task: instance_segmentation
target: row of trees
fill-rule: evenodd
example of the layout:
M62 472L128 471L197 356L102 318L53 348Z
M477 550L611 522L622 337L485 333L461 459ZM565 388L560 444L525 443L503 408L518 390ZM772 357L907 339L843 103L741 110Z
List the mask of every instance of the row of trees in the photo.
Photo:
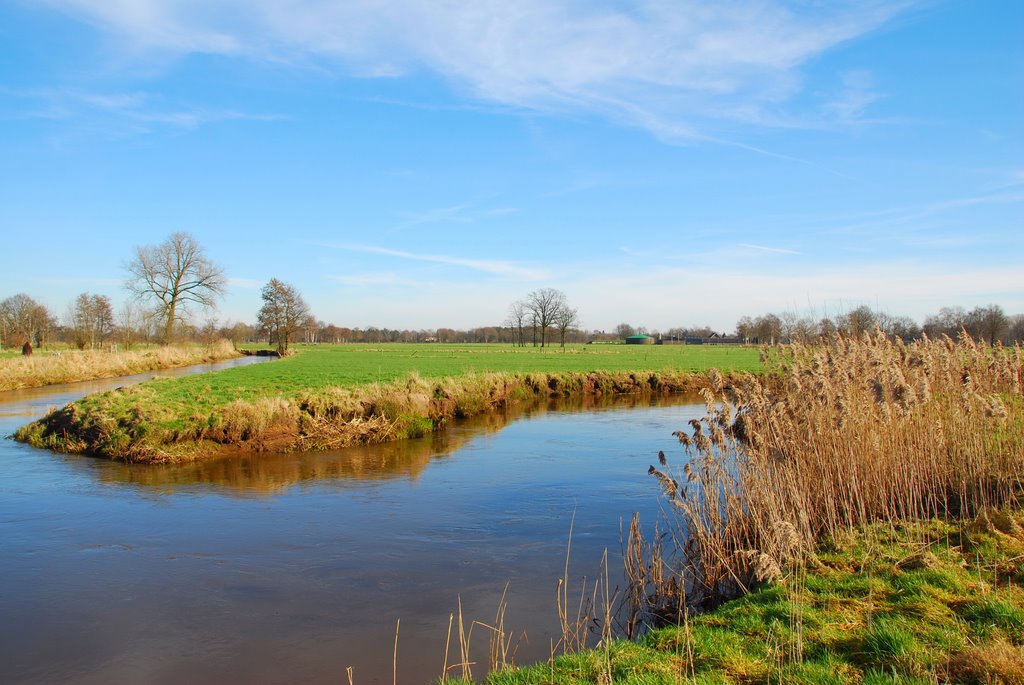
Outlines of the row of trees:
M108 296L83 292L69 305L63 317L59 317L47 307L27 294L20 293L0 301L0 346L20 347L27 343L35 347L42 347L49 343L58 342L84 349L94 349L115 343L122 344L129 348L138 341L160 340L163 323L150 313L143 310L134 302L126 301L116 313ZM182 337L197 339L202 336L202 327L185 326L179 321Z
M227 282L223 269L208 258L197 241L189 233L174 233L160 245L137 247L127 265L125 287L135 298L123 305L116 318L108 296L82 292L68 309L63 326L46 307L23 292L0 301L0 344L14 347L29 343L39 346L54 338L92 349L116 338L129 346L139 337L166 343L178 337L208 338L222 334L239 341L263 338L286 353L289 343L299 339L309 342L508 342L518 345L548 346L556 336L560 345L581 340L622 339L648 330L622 323L611 332L579 330L578 310L570 306L564 292L551 288L539 288L511 305L504 325L462 330L411 331L370 328L363 330L340 327L317 320L296 288L274 277L261 290L263 302L256 327L241 323L218 328L215 319L198 328L187 323L190 309L212 309L224 294ZM895 337L907 340L922 336L958 335L961 330L991 343L1024 341L1024 315L1009 316L996 304L967 310L957 307L943 308L919 325L907 316L894 316L862 306L833 318L770 313L755 317L745 316L736 323L736 336L746 342L772 343L783 340L811 339L837 332L855 336L878 328ZM715 332L707 326L648 332L674 338L709 337Z
M278 311L292 312L278 324L262 310L256 325L243 322L220 324L212 318L198 325L176 324L176 337L205 341L223 337L238 342L269 342L286 349L289 342L324 343L505 343L519 345L534 339L541 344L540 329L534 334L530 319L524 319L522 328L507 320L504 325L459 329L402 329L339 326L314 317L294 287L273 279L264 289L277 294L278 285L286 287L283 296L300 301ZM862 307L840 316L819 318L782 313L740 318L735 335L747 343L770 343L782 340L811 339L837 331L856 335L879 328L890 335L910 340L924 333L933 338L944 334L955 338L963 329L975 337L1006 342L1024 341L1024 315L1006 315L1000 307L993 305L967 310L947 307L925 318L922 326L907 317L893 316ZM98 347L115 342L128 347L139 341L160 341L166 322L129 300L112 313L109 297L82 292L61 320L27 294L19 294L0 301L0 335L6 346L19 346L29 340L35 347L52 340L82 347ZM717 332L708 326L673 327L662 331L623 323L608 331L569 328L564 334L564 342L617 341L639 333L678 339L708 337Z
M775 314L771 313L753 318L746 316L737 321L736 335L746 341L769 343L785 340L804 340L827 336L837 332L854 336L879 329L891 336L908 341L920 338L924 333L933 338L947 335L955 339L963 330L976 339L983 339L993 345L997 340L1008 344L1024 341L1024 315L1008 316L999 305L977 306L969 311L959 307L942 308L938 313L926 317L921 326L908 316L895 316L862 306L835 317L800 316L792 313Z
M524 299L514 302L510 307L506 324L513 334L513 342L520 346L526 346L526 333L530 332L530 339L533 345L543 347L547 344L549 333L554 332L558 334L560 345L564 347L570 330L576 327L579 323L577 310L569 305L564 292L551 288L542 288L531 292Z

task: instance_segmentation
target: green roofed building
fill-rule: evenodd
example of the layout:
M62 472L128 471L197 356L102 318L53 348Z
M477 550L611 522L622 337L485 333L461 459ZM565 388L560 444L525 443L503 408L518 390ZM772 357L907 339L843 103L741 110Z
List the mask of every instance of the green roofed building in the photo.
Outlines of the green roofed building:
M625 339L626 344L654 344L654 338L650 336L641 334L637 335L630 336Z

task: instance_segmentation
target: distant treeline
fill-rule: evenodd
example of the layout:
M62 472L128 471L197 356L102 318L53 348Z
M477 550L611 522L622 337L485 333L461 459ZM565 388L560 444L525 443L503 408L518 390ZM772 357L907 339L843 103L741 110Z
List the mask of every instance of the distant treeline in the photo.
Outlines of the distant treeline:
M564 332L566 343L614 342L639 333L670 340L734 338L744 343L769 344L791 340L810 340L836 332L854 336L877 328L890 335L908 341L926 334L932 338L947 335L955 339L963 331L986 342L1024 343L1024 314L1007 315L999 305L986 305L967 310L960 307L944 307L919 323L906 316L894 316L863 305L841 315L817 317L786 312L741 317L732 331L716 330L708 326L681 326L662 330L623 323L608 331L571 327ZM108 297L82 292L61 317L27 294L22 293L0 300L0 343L5 348L19 348L27 342L38 348L55 342L85 349L118 345L128 348L137 343L161 341L165 333L162 320L129 301L115 312ZM307 343L524 343L523 331L510 324L477 327L466 330L450 328L426 329L395 329L371 326L363 328L335 325L306 315L293 340ZM221 324L214 318L201 323L177 322L175 330L176 339L211 342L222 337L238 343L268 342L268 332L259 326L246 323Z
M974 307L970 312L961 307L942 307L938 313L927 316L921 324L906 316L895 316L863 306L838 316L817 318L789 313L777 314L770 313L754 318L747 316L741 318L736 325L736 337L753 342L767 343L790 340L811 340L838 332L853 336L878 329L893 337L908 341L921 338L924 334L933 339L946 335L955 340L964 330L974 339L982 339L993 345L997 340L1007 344L1024 341L1024 314L1007 315L999 305L992 305Z

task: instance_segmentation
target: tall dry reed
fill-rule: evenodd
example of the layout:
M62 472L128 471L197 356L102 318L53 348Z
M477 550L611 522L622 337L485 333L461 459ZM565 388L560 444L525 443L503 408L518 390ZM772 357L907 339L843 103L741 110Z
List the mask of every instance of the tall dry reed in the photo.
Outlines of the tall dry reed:
M704 393L708 415L676 434L689 457L679 472L669 469L666 460L651 469L666 497L670 540L668 551L643 543L638 526L633 527L627 552L627 573L632 580L632 621L643 615L671 621L681 608L706 608L745 591L752 584L780 577L796 561L807 558L817 543L840 530L855 530L874 522L937 517L973 517L988 510L1020 502L1024 480L1024 354L1020 348L991 347L967 337L904 343L878 333L857 339L837 337L817 345L793 344L773 352L781 372L767 377L744 376L728 386L714 370Z

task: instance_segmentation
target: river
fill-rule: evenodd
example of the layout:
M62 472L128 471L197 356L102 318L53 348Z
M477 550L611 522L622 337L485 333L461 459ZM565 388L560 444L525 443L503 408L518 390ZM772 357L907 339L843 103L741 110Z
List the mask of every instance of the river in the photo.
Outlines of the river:
M39 450L8 440L0 441L0 681L7 683L341 683L352 666L356 685L391 682L396 621L400 620L397 682L429 683L441 674L449 619L461 600L464 619L492 622L503 588L508 584L507 628L513 631L516 663L545 660L558 635L554 591L564 570L567 536L573 524L570 578L577 590L582 577L595 578L604 549L610 552L612 584L620 581L619 530L635 510L649 526L659 513L656 483L645 472L660 450L680 454L673 433L705 410L691 398L621 399L609 402L553 404L456 424L443 433L416 440L328 452L250 455L181 466L129 465ZM143 380L148 375L0 393L0 434L5 435L48 410L86 394ZM164 377L262 361L250 358L155 374ZM475 628L474 653L487 650L486 630Z

